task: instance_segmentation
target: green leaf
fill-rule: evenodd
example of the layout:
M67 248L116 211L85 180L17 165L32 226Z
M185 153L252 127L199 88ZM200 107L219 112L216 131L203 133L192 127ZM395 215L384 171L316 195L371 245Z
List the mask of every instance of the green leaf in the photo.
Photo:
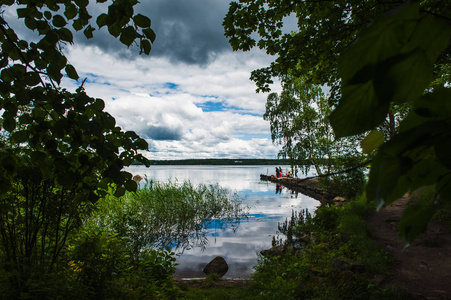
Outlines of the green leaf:
M385 138L385 137L382 132L381 132L377 130L372 130L364 139L361 143L362 151L367 154L370 154L373 150L377 148L384 142Z
M430 205L425 206L419 205L408 205L404 211L398 226L400 231L400 236L406 239L409 243L416 237L421 233L423 233L426 229L429 221L435 213L436 209L434 206Z
M126 190L131 192L135 192L137 190L137 186L138 187L136 182L132 180L127 180L124 185Z
M79 77L75 69L72 65L68 64L68 66L67 64L65 68L66 74L67 74L69 78L76 80L80 79L79 78Z
M29 132L26 130L20 130L22 131L17 131L12 134L11 136L12 142L18 144L23 143L28 141L29 137Z
M88 25L88 26L84 31L84 35L85 35L87 39L89 39L93 38L93 31L96 29L90 26L92 25Z
M143 139L139 139L135 141L135 146L136 144L137 149L144 150L148 150L148 143Z
M28 8L19 8L16 10L18 18L24 18L28 16L29 16L29 12Z
M379 18L367 30L363 31L356 43L352 45L340 56L339 65L339 72L342 79L342 97L336 109L331 116L331 124L338 137L356 134L372 129L382 123L387 115L390 102L402 102L411 101L421 97L431 80L435 61L440 54L448 45L451 35L451 29L449 24L433 16L419 15L419 2L407 6L398 11Z
M84 24L83 26L83 21L79 18L75 20L74 19L72 27L77 31L79 31L83 28Z
M108 24L106 22L108 15L104 13L102 14L101 14L97 17L96 22L99 27L100 28L101 28L106 25Z
M83 8L87 7L88 3L89 5L89 0L75 0L74 2L76 3L78 7Z
M50 20L52 17L52 13L49 11L45 11L44 13L44 17L48 20Z
M16 128L16 121L14 116L6 112L5 112L2 117L3 117L3 123L2 125L5 130L11 132Z
M128 26L122 30L120 37L120 41L124 44L128 46L130 46L136 38L137 37L136 34L135 30L132 26Z
M56 12L57 11L61 8L53 1L49 1L47 2L46 3L47 7L51 10Z
M379 103L374 86L373 82L366 82L365 84L349 85L343 87L343 96L338 106L331 114L329 118L332 126L337 137L342 137L355 134L369 130L371 130L382 122L386 117L388 111L389 105L388 103Z
M147 17L141 14L138 14L133 17L133 20L136 26L143 28L146 28L151 26L151 20Z
M427 59L426 53L423 50L417 49L415 51L406 55L400 57L397 62L390 65L389 71L384 74L381 74L375 81L377 86L376 88L379 93L379 100L384 98L396 103L400 103L414 100L420 97L432 79L432 73L435 65ZM387 93L387 90L393 90L393 92Z
M98 111L103 111L104 107L105 109L105 104L103 100L99 98L98 98L94 100L96 101L92 104L92 106L93 108Z
M151 45L149 41L144 39L143 38L140 42L140 46L141 52L143 52L147 55L149 55L151 51Z
M25 18L25 22L24 22L27 28L31 29L32 30L38 29L37 28L37 23L35 19L31 18Z
M115 197L121 197L125 194L126 190L124 187L121 186L117 188L114 194Z
M69 29L65 28L62 28L57 31L58 36L62 39L61 40L68 42L72 44L73 42L73 35L71 31Z
M150 28L147 28L143 29L143 33L153 44L156 38L156 35L154 31Z
M406 131L399 133L386 143L380 147L374 159L372 164L369 181L367 187L367 197L371 200L376 199L380 202L390 203L402 196L407 192L413 191L422 186L436 183L450 171L435 158L434 146L442 141L444 136L448 135L451 129L447 122L435 121L433 122L425 122Z
M57 66L54 64L50 64L47 70L49 77L50 77L57 82L60 83L61 79L63 76L61 73L61 69Z
M41 83L41 79L39 74L36 72L27 72L25 76L25 80L28 86L34 86L40 83Z
M117 24L111 24L113 25L108 25L108 30L111 35L117 38L117 36L118 38L120 34L121 36L121 27Z
M74 4L70 3L66 5L66 8L64 14L67 19L70 20L76 17L78 13L78 9L77 8Z
M65 19L60 15L54 15L53 17L52 24L56 27L60 28L65 26L67 23Z

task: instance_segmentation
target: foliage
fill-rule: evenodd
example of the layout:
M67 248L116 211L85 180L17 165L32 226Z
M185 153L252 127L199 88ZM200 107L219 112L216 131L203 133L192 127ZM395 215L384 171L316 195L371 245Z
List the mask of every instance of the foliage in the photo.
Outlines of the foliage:
M410 206L405 210L401 222L401 233L409 242L422 231L438 207L444 202L449 202L451 198L451 166L448 154L451 148L450 126L451 104L451 88L444 86L428 89L434 76L434 66L447 52L450 47L451 30L450 20L420 13L421 8L419 2L403 6L391 14L379 18L366 30L362 33L358 41L345 51L340 59L340 74L343 81L342 91L343 95L337 108L331 115L331 123L338 136L358 134L382 124L392 103L396 104L409 103L412 108L404 121L400 124L399 133L379 148L373 161L367 191L369 200L377 199L380 206L391 203L407 192L412 192L422 186L436 184L436 204L425 206ZM377 147L381 143L377 143L372 146Z
M83 298L108 298L118 293L119 287L114 285L114 282L130 268L129 257L125 242L115 234L102 231L98 232L87 230L89 231L81 231L75 238L70 241L69 246L68 258L71 259L68 264L78 281L85 287L83 291L84 295L77 295Z
M8 273L11 288L18 293L26 293L34 274L48 275L54 271L68 237L80 224L81 219L100 196L105 195L110 184L115 183L117 196L124 194L126 190L136 190L136 183L131 180L131 174L121 171L135 160L147 165L147 161L138 151L147 149L147 143L133 132L124 132L116 125L113 117L104 111L104 100L91 98L83 91L83 82L75 92L69 92L59 86L64 75L73 80L79 80L77 72L62 52L66 44L73 44L73 30L82 31L87 38L92 38L96 27L106 27L111 35L118 38L126 47L138 40L141 52L149 55L151 42L156 39L148 18L139 14L134 15L133 8L138 2L134 0L117 0L108 6L108 12L98 15L95 25L91 23L91 16L88 11L89 1L17 1L9 0L1 2L0 11L16 9L18 18L23 20L26 28L39 34L36 41L22 40L4 18L0 16L0 42L1 46L0 69L0 110L2 114L0 121L0 206L1 260L3 269Z
M339 89L338 58L342 52L354 42L362 31L377 17L397 7L400 2L396 1L379 1L375 0L365 1L354 0L342 1L278 1L268 0L254 1L241 0L231 3L223 23L225 34L234 50L250 51L254 46L264 50L269 54L275 56L275 61L269 66L252 72L251 79L256 82L259 91L269 91L269 83L272 83L272 77L279 77L284 81L286 76L307 78L310 83L330 86L335 99L340 95ZM422 14L450 17L451 5L449 1L439 0L430 0L420 2ZM449 77L445 65L437 67L437 72L443 80ZM448 49L443 55L440 62L446 62L451 49ZM363 51L361 55L366 56Z
M224 23L225 31L234 50L248 50L256 46L278 56L270 67L254 71L251 77L257 84L259 90L268 91L272 76L279 76L284 82L288 76L306 78L312 83L329 85L332 89L331 103L338 105L329 118L337 138L361 134L379 127L383 132L372 131L363 142L364 152L370 154L377 149L372 165L366 194L370 200L377 199L380 206L390 203L407 192L412 192L422 186L436 184L436 204L425 207L411 206L404 212L401 233L409 241L422 230L436 209L451 199L450 147L450 69L451 3L443 0L392 2L374 1L312 1L286 2L262 1L252 2L243 0L238 3L232 2ZM284 33L283 24L290 15L297 20L297 32ZM406 116L397 130L395 113ZM383 135L391 139L384 143Z
M266 111L263 117L266 120L270 121L272 141L283 145L279 155L285 158L288 157L291 161L292 166L307 162L306 165L300 166L303 173L307 174L311 165L315 166L317 173L322 174L323 172L322 167L325 167L325 173L331 172L332 161L345 149L340 149L341 143L334 140L332 129L327 118L330 113L331 109L324 94L319 86L309 84L300 79L293 79L288 83L284 84L284 88L280 95L273 93L269 94L266 105ZM325 166L322 163L327 162Z
M158 248L170 245L178 247L182 249L192 247L196 245L203 247L207 242L205 234L212 222L216 222L222 226L235 226L245 214L242 210L241 203L238 199L231 197L228 192L217 185L201 185L194 187L188 181L180 184L151 182L146 183L134 193L127 193L121 198L110 196L99 202L99 209L88 222L94 226L112 231L127 239L132 254L135 258L145 247L153 247Z
M104 299L119 298L124 299L144 298L161 299L178 292L172 281L172 276L175 271L175 254L168 249L144 249L139 255L138 260L134 261L125 238L121 237L116 233L85 226L69 243L69 249L67 253L68 267L71 275L82 288L72 292L72 297L87 299L97 298Z
M82 230L69 242L69 250L67 258L75 276L85 289L79 295L86 297L166 299L180 297L181 290L175 286L172 278L176 267L175 253L169 248L179 244L181 248L195 245L194 239L199 237L201 246L206 242L204 229L209 228L208 220L213 218L223 222L223 226L242 217L240 204L238 200L231 198L227 191L215 186L200 185L194 188L188 181L182 184L146 182L135 192L128 192L122 197L114 197L114 187L110 191L110 195L99 200L96 204L96 209L89 217L85 218Z
M324 175L339 171L350 169L361 164L363 157L359 149L359 137L336 139L329 121L328 117L333 109L319 86L306 83L304 79L292 78L289 83L285 83L283 90L280 96L275 93L269 94L266 105L266 111L263 118L270 121L272 140L281 144L282 148L278 155L289 158L292 166L297 164L306 176L313 165L318 175ZM361 167L345 173L321 178L322 188L334 194L348 198L352 198L361 193L365 184L365 176Z
M362 157L349 157L347 158L339 158L334 161L334 165L339 173L341 171L343 172L332 176L319 178L319 184L320 188L331 193L348 199L352 199L363 193L365 189L367 181L366 176L364 171L364 167L355 167L362 164Z
M147 248L140 252L139 257L140 271L141 271L140 275L147 280L156 281L160 281L165 280L171 277L175 272L175 261L174 254L171 250L169 246L168 246L162 250L158 250Z

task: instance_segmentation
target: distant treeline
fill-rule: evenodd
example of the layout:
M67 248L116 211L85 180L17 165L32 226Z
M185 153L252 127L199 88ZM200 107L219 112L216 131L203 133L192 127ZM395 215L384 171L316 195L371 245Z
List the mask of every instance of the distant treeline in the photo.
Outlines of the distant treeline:
M290 165L290 161L287 159L188 159L184 160L150 160L152 165ZM140 165L136 161L135 165Z

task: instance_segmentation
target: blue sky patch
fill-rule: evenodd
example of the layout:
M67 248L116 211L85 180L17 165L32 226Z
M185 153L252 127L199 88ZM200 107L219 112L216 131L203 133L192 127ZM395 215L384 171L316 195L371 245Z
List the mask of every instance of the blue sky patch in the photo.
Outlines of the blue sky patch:
M236 133L235 132L234 137L238 138L242 140L262 139L271 139L271 135L269 134L262 134L254 133L256 134L248 133Z
M177 89L179 85L176 84L171 82L168 82L164 84L164 87L172 90L176 90Z
M200 108L205 112L224 111L228 108L222 104L224 103L220 102L215 102L209 101L200 104L196 104L196 106Z

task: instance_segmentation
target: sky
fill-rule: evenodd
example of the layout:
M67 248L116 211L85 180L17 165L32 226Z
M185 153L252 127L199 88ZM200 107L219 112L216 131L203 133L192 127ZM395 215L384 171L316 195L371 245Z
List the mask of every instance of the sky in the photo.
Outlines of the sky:
M263 120L267 93L255 93L256 87L249 79L252 70L268 66L275 59L256 49L249 52L233 52L225 37L222 22L227 12L230 0L145 0L135 6L135 12L148 16L152 22L152 27L157 36L150 55L140 55L138 46L127 47L108 34L106 28L94 31L94 39L87 40L81 33L76 33L74 45L66 45L64 50L70 63L74 65L81 79L87 78L84 87L90 96L105 100L105 108L116 120L117 124L127 131L134 131L148 142L150 151L143 153L147 158L160 160L175 159L229 158L277 158L278 149L271 141L269 122ZM18 20L14 11L7 11L5 17L22 38L34 38L24 29L23 20ZM91 5L90 11L93 16L106 10L108 3ZM82 83L65 78L61 85L71 91ZM280 82L271 86L273 92L281 92Z

